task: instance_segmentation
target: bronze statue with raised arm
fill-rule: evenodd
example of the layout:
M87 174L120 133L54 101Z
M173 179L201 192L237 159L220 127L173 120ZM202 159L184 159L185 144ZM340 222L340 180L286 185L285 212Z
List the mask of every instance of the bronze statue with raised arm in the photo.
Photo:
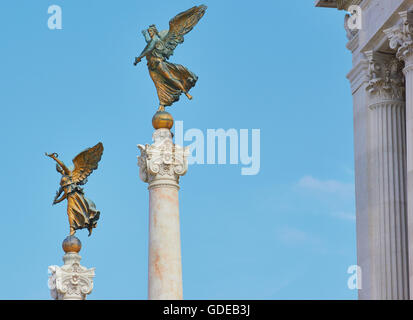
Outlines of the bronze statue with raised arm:
M93 228L95 228L101 212L97 210L93 202L85 197L83 190L80 186L87 183L87 177L97 168L103 152L103 146L101 142L93 147L85 150L79 154L73 159L74 169L70 170L58 157L58 154L54 153L45 155L57 161L56 169L62 176L59 191L57 191L52 205L62 202L65 198L67 201L67 212L70 228L70 236L73 236L78 229L88 229L90 237Z
M148 29L142 31L146 41L147 45L141 54L135 58L134 66L141 61L143 57L146 57L150 75L156 87L159 100L159 106L158 111L163 113L165 106L170 106L175 102L179 100L181 94L184 93L189 99L193 99L189 92L190 89L195 86L198 78L195 74L183 66L178 64L174 64L167 61L174 51L177 45L184 42L184 35L191 31L193 28L203 16L207 7L201 4L179 14L169 21L169 31L158 31L155 25L151 25Z

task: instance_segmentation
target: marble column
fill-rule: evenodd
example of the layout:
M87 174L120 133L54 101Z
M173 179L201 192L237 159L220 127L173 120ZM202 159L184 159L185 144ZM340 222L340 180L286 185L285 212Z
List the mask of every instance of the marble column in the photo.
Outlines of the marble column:
M365 53L369 62L369 82L366 88L369 95L369 111L371 115L371 130L372 144L374 181L370 181L375 187L373 214L375 218L371 220L372 244L373 248L371 258L375 276L374 285L375 299L408 299L409 295L408 288L408 261L407 228L406 171L405 121L404 78L402 72L402 64L394 55L377 53L370 51Z
M138 158L138 164L140 168L140 178L149 185L149 257L148 300L178 300L183 299L181 253L179 211L179 202L178 193L180 176L184 175L188 169L187 158L189 150L173 143L171 131L167 128L159 128L153 134L153 145L137 145L142 153Z
M88 269L80 265L81 256L78 254L81 248L80 240L74 236L68 236L63 243L63 248L65 252L63 259L64 265L61 267L54 265L49 267L49 279L48 284L52 298L56 300L85 300L87 295L91 294L93 287L93 279L95 275L95 268Z
M403 71L405 76L406 88L406 134L407 156L407 197L408 201L407 208L407 215L408 227L407 236L410 243L411 244L408 249L409 263L409 278L410 298L413 299L413 39L413 13L405 11L399 13L401 20L398 24L384 31L389 40L390 48L397 50L396 57L405 63Z

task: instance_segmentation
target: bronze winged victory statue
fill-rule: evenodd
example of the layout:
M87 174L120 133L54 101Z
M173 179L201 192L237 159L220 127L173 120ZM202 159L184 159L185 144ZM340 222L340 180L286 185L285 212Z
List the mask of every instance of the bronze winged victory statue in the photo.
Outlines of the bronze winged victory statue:
M175 102L179 100L181 94L184 93L189 99L193 99L189 92L190 89L195 86L198 78L195 74L183 66L178 64L174 64L167 61L174 51L177 45L184 42L184 35L190 32L203 16L207 8L204 4L187 10L179 14L169 21L169 30L158 32L156 26L152 25L147 29L142 31L146 41L147 45L140 55L135 58L134 65L137 65L143 57L146 57L150 75L156 87L159 100L159 106L158 111L163 113L165 106L170 106Z
M70 170L58 157L58 154L54 153L45 155L57 161L56 169L62 176L59 190L54 198L53 205L61 202L66 199L67 201L67 212L70 228L70 236L73 236L78 229L88 229L90 237L93 228L95 228L100 215L93 202L85 197L82 186L87 183L87 177L97 168L103 152L103 146L101 142L93 147L85 150L79 154L73 159L74 169Z

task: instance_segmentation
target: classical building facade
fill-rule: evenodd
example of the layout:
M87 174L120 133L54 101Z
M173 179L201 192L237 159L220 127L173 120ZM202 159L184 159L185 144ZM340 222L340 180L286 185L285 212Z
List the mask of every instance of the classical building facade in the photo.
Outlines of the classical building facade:
M355 178L357 229L357 254L358 264L361 268L362 279L359 299L413 299L413 12L413 0L325 0L316 2L316 6L349 11L354 15L347 14L344 23L348 40L347 49L351 51L353 67L347 76L350 82L353 99L354 129Z

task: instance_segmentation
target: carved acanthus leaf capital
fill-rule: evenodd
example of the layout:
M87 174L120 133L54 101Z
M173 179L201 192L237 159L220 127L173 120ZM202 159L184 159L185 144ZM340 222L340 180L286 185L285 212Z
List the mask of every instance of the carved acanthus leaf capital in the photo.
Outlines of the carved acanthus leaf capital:
M413 50L413 12L404 11L398 13L401 17L401 22L394 26L383 31L387 36L389 40L389 45L391 49L397 49L396 57L401 60L406 61L408 57L412 56Z
M141 154L138 158L138 166L141 168L139 172L141 180L150 184L150 185L158 180L162 180L164 184L168 184L168 179L172 185L177 185L179 181L179 177L187 173L188 165L187 159L189 155L189 148L180 146L173 143L171 132L167 129L159 129L154 132L153 137L154 143L151 145L138 145Z
M56 300L85 300L87 295L91 293L93 289L93 279L95 275L95 268L88 269L80 265L80 256L76 253L67 253L64 257L65 264L61 267L55 265L53 266L49 266L49 279L48 283L52 298Z
M368 59L369 63L368 75L369 81L367 89L371 96L379 101L384 100L404 100L405 91L404 78L402 71L403 63L392 55L382 54L370 51L365 53Z

